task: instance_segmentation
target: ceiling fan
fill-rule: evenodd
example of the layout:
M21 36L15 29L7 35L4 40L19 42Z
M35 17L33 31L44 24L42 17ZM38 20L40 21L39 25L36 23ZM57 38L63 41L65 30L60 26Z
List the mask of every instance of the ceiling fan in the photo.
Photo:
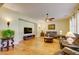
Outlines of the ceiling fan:
M52 20L56 18L52 18L48 17L48 13L47 12L45 20L48 21L54 21Z

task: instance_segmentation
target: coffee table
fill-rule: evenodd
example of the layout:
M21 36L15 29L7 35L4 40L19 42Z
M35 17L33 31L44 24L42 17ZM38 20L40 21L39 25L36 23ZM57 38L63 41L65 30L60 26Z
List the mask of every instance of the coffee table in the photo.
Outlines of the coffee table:
M44 37L44 42L51 43L53 42L53 37Z

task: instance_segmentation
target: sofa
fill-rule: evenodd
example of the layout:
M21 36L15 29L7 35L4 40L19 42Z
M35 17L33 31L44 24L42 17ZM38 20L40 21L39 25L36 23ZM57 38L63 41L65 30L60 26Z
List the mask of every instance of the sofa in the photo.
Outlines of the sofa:
M75 33L73 34L76 36L75 40L72 44L68 44L66 36L65 38L61 38L59 41L60 45L61 50L62 49L66 47L67 47L74 51L79 52L79 34Z
M57 31L46 31L46 32L45 36L48 37L49 36L50 37L57 38Z

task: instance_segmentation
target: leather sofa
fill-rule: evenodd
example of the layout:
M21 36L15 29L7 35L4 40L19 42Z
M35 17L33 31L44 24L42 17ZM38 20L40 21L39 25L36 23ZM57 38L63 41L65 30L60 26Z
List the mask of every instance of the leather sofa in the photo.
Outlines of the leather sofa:
M75 51L77 52L74 54L79 53L79 34L75 33L73 34L76 36L75 40L72 44L68 44L67 40L66 39L68 38L64 37L66 38L62 38L59 40L60 46L61 50L62 49L66 47L68 47L70 50Z
M45 36L48 37L49 36L50 37L57 38L57 31L46 31L46 32Z

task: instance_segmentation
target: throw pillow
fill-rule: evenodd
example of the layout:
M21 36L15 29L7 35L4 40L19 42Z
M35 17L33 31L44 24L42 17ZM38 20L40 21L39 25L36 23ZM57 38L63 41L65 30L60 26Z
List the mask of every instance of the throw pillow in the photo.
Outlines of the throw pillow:
M68 44L72 44L74 41L75 40L71 38L67 38L67 40Z

